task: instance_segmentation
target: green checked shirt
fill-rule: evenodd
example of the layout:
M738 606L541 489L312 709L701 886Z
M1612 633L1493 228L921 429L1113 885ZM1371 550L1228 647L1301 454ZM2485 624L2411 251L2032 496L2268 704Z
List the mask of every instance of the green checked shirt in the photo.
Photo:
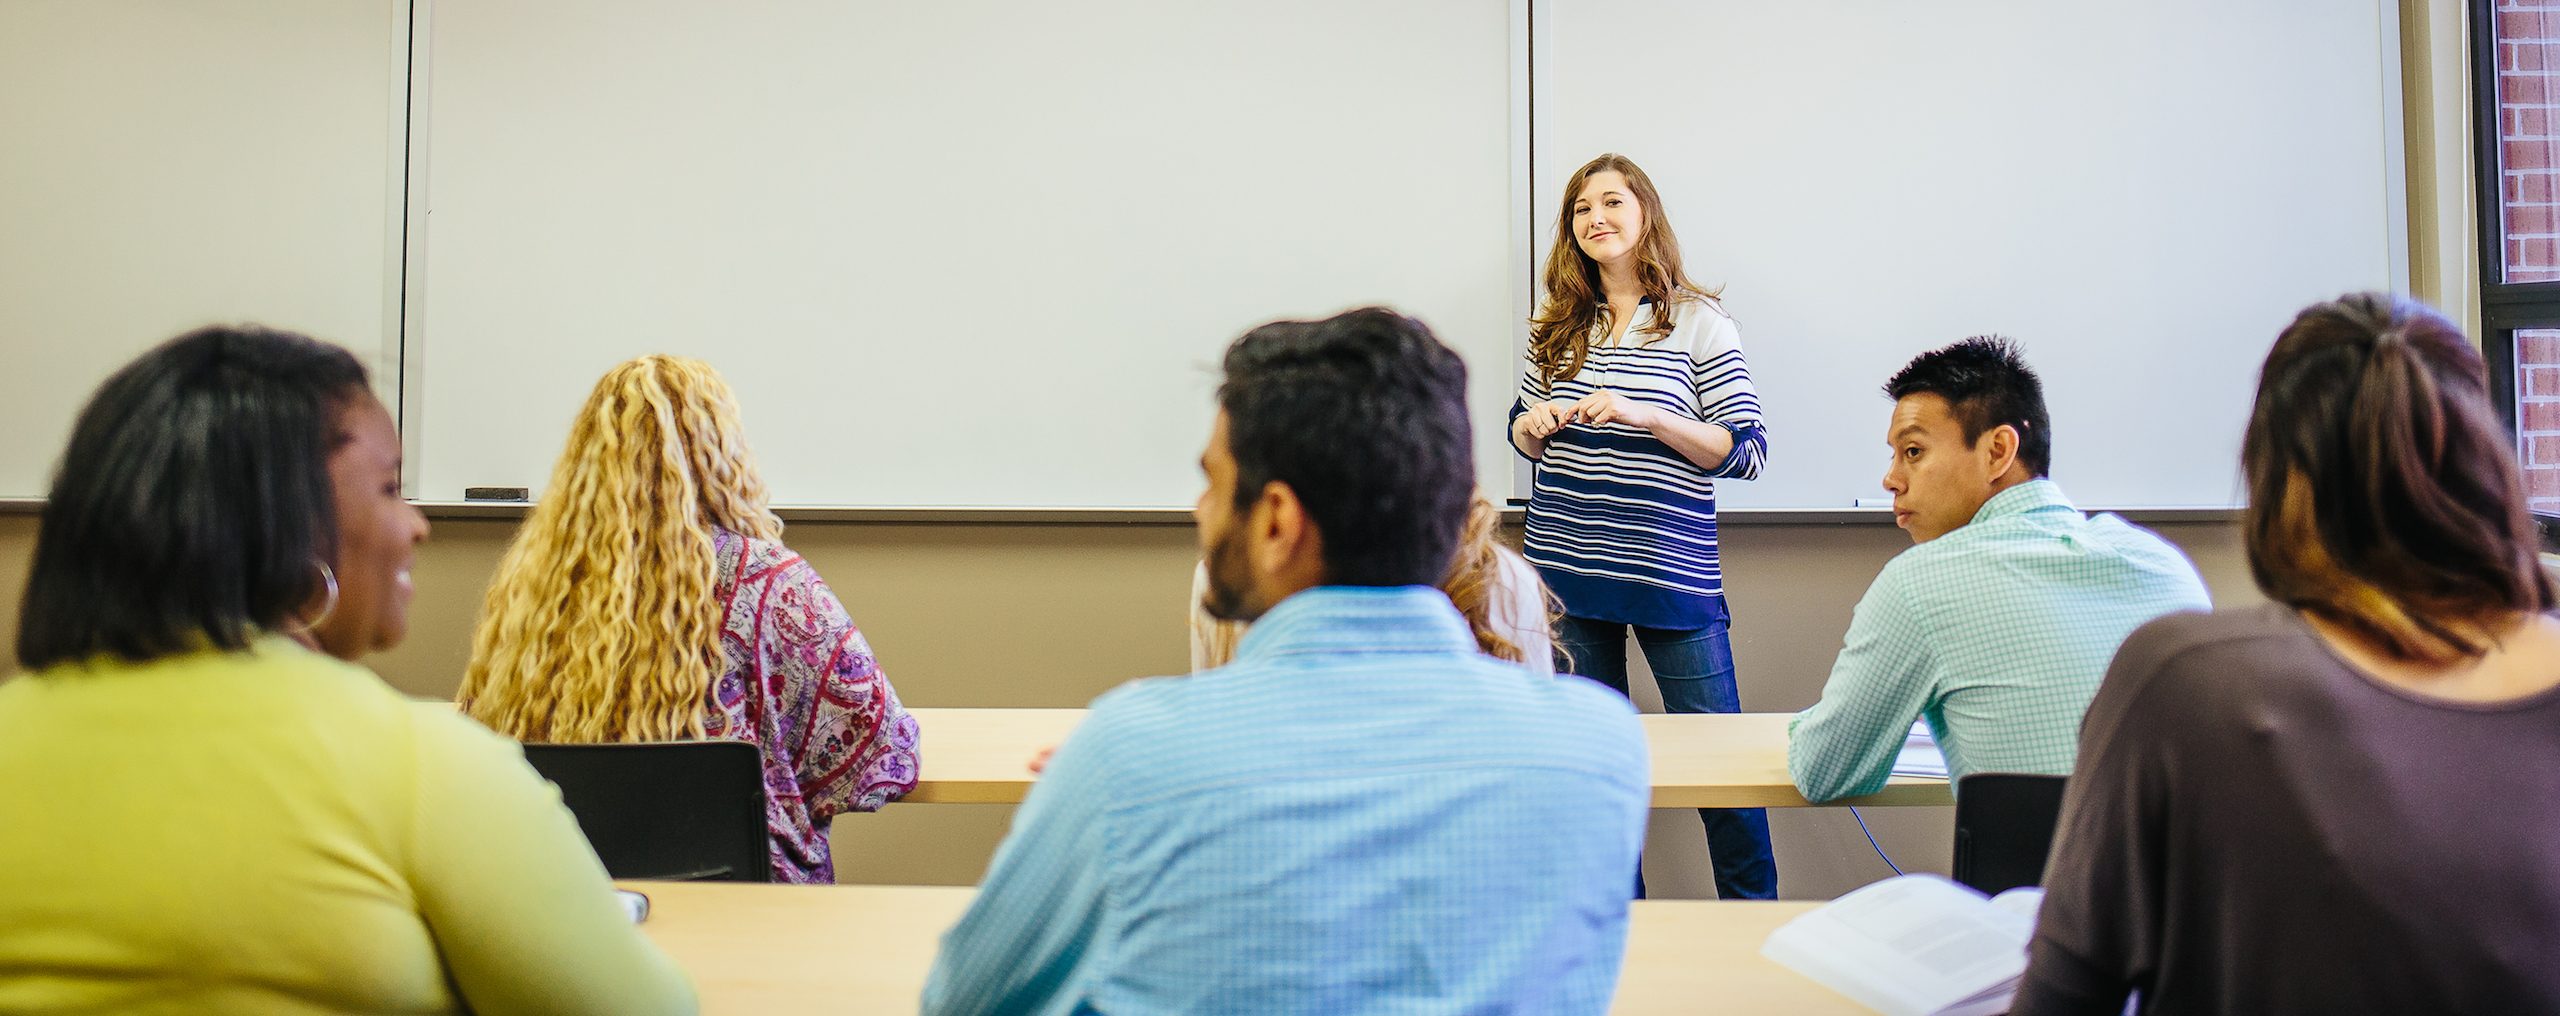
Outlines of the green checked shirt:
M1881 789L1915 719L1925 720L1945 755L1951 780L1979 772L2068 775L2073 768L2082 718L2118 646L2139 626L2166 613L2210 609L2208 594L2189 560L2168 542L2113 515L2084 516L2050 480L2034 480L1993 496L1966 526L1903 552L1887 564L1859 604L1821 698L1790 725L1789 768L1797 788L1812 802L1868 794Z

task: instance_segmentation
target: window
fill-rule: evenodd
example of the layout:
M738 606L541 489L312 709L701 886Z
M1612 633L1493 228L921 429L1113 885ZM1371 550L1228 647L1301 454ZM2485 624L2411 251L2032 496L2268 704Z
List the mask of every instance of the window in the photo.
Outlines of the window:
M2529 502L2543 528L2546 550L2560 545L2560 416L2560 0L2472 0L2475 150L2480 216L2483 341L2493 389L2516 434Z

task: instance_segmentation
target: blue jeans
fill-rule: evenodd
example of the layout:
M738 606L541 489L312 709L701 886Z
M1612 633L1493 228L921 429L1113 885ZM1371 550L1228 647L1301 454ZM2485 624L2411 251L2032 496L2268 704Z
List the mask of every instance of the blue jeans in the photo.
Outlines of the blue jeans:
M1637 641L1654 675L1667 711L1675 713L1733 713L1741 711L1727 623L1720 621L1698 630L1675 630L1633 626ZM1764 809L1699 809L1706 832L1718 896L1727 899L1775 899L1777 877ZM1559 619L1557 628L1558 672L1580 674L1627 696L1628 684L1624 646L1628 624L1568 616ZM1638 873L1637 894L1643 895L1642 873Z

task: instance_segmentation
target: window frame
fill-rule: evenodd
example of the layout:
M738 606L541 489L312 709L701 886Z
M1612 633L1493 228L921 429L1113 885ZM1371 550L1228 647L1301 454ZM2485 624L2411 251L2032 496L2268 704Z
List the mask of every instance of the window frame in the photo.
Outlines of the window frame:
M2507 283L2504 220L2503 128L2499 101L2497 0L2473 0L2469 3L2473 134L2473 173L2476 196L2477 272L2482 319L2480 344L2488 370L2489 391L2509 431L2520 466L2526 464L2529 450L2522 444L2516 371L2516 331L2560 329L2560 281ZM2560 553L2560 512L2534 511L2545 553Z

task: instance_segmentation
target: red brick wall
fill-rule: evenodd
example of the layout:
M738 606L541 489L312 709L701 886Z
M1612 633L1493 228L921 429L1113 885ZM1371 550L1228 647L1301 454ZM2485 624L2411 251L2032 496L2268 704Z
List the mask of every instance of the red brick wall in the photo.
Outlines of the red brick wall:
M2506 282L2560 281L2560 0L2499 0L2496 14L2498 89ZM2530 501L2537 511L2560 512L2560 330L2535 330L2516 333L2516 382L2521 453Z
M2528 498L2535 511L2560 513L2560 330L2529 330L2516 332L2517 360L2516 379L2520 441Z

